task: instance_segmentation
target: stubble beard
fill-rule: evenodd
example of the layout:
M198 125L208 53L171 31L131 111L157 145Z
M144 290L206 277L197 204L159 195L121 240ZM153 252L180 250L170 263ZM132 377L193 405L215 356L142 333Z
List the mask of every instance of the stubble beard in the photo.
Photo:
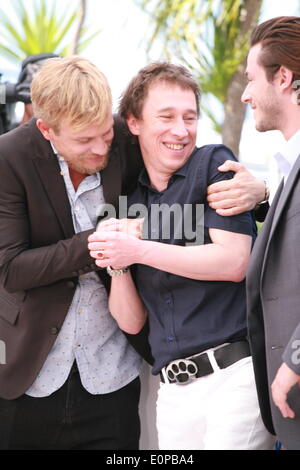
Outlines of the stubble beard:
M77 161L75 162L66 158L65 159L67 162L69 167L79 173L83 175L91 175L103 170L107 167L108 162L109 158L109 154L105 155L107 156L102 157L103 159L99 165L95 167L91 168L87 167L83 164L81 164Z
M265 101L260 106L260 111L261 117L256 123L256 130L260 132L265 132L274 130L278 130L280 127L280 123L281 109L279 104L274 96L275 95L271 95L266 97Z

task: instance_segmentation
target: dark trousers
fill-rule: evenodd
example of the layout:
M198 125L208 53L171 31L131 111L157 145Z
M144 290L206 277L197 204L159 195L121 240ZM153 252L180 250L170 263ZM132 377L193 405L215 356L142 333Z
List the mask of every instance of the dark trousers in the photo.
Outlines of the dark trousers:
M69 376L64 386L48 397L36 398L24 395L14 400L8 400L0 399L0 449L6 449L63 450L138 450L140 428L138 406L140 391L139 377L120 390L108 394L98 395L91 395L83 388L77 368L73 367Z

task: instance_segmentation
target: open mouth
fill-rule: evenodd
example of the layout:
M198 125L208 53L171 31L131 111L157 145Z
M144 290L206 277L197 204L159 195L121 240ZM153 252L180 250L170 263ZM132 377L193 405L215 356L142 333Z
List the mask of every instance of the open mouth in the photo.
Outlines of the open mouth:
M188 144L172 144L164 143L165 147L166 147L171 150L181 150Z

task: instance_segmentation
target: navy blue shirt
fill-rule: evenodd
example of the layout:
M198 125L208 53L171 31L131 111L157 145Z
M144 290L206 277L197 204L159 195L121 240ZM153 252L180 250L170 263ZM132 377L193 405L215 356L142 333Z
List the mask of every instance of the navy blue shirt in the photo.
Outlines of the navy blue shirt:
M132 267L132 275L140 295L148 311L150 328L149 339L154 360L153 374L157 374L163 366L175 359L187 357L223 343L236 341L246 337L246 306L244 281L239 283L223 281L199 281L168 273L149 266L139 264ZM236 216L228 217L219 216L207 203L207 186L215 182L233 177L231 173L220 173L217 168L226 160L235 158L230 150L222 145L208 145L195 150L182 168L172 175L165 190L159 192L150 186L147 173L144 169L139 178L138 187L128 200L129 206L139 203L147 206L148 214L146 239L182 246L192 243L191 235L181 230L181 237L178 236L178 219L171 224L169 237L164 226L164 215L158 219L154 217L151 224L151 212L159 205L166 204L170 206L176 202L182 209L187 203L194 209L202 203L204 210L204 244L211 243L208 228L215 228L248 235L255 237L256 227L251 213L247 212ZM197 219L195 210L191 217L195 234Z

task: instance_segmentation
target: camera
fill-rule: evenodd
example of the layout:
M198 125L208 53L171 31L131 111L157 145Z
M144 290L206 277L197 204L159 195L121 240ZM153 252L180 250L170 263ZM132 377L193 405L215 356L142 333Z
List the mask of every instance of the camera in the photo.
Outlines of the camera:
M46 60L50 58L59 57L57 54L51 53L42 53L29 56L22 62L21 69L17 82L18 83L3 82L2 78L3 74L0 73L0 134L7 132L17 125L15 115L15 106L17 102L22 102L25 104L31 103L30 94L30 88L31 82L34 76Z

